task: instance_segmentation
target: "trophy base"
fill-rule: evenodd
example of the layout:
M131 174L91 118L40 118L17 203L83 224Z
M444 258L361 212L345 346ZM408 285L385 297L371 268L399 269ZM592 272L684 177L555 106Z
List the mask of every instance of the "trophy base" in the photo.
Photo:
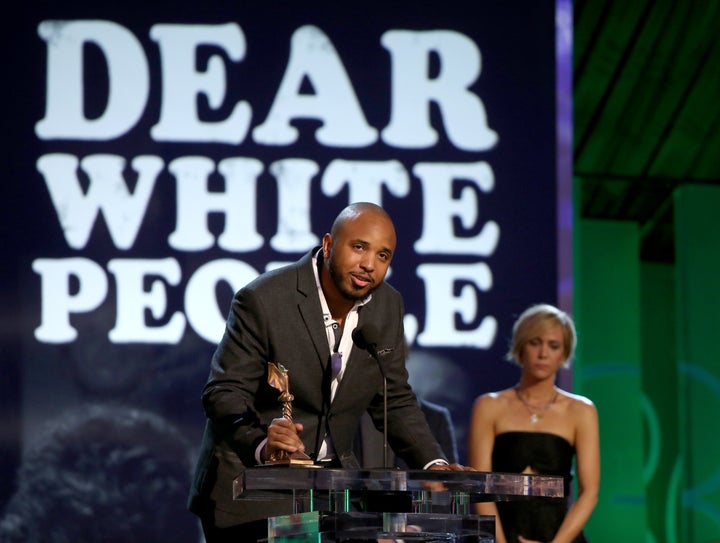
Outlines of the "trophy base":
M296 453L282 455L277 458L266 460L265 464L276 465L314 465L314 461L310 457L304 453L300 452L294 452Z

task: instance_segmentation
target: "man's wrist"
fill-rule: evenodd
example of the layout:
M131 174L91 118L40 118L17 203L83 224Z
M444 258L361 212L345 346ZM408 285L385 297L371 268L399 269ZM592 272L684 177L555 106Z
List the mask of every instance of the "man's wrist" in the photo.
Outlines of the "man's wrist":
M255 454L255 459L257 463L261 465L265 463L266 459L266 455L267 437L260 442L260 443L256 449Z
M423 469L426 470L430 468L435 465L449 465L449 462L443 459L436 459L424 465Z

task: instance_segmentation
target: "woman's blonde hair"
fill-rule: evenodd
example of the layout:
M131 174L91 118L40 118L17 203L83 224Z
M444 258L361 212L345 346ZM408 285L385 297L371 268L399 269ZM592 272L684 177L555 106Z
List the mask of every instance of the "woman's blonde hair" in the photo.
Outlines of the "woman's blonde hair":
M565 312L549 304L536 304L528 308L518 317L513 326L512 337L509 350L505 356L506 359L520 365L520 355L526 343L536 336L550 324L560 325L563 331L565 360L563 367L568 368L574 354L577 342L576 330L572 318Z

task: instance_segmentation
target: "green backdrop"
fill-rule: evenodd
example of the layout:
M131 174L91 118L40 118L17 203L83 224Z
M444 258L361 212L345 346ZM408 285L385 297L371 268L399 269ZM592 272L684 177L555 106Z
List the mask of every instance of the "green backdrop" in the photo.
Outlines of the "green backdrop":
M674 194L676 260L673 265L640 261L640 233L636 223L581 219L576 215L574 225L574 313L578 328L579 344L574 366L574 391L589 397L596 403L600 418L602 467L600 500L586 531L591 542L712 543L720 540L720 332L720 187L684 184Z

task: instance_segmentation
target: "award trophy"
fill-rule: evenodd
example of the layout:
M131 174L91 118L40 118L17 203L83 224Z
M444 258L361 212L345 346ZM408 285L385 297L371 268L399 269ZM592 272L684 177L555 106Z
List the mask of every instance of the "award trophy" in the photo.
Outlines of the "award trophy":
M282 403L282 417L292 422L292 407L291 403L294 398L289 389L288 370L278 363L268 362L268 384L281 392L278 401ZM313 465L313 460L303 452L299 451L291 453L282 449L272 452L266 462L266 464L305 465Z

